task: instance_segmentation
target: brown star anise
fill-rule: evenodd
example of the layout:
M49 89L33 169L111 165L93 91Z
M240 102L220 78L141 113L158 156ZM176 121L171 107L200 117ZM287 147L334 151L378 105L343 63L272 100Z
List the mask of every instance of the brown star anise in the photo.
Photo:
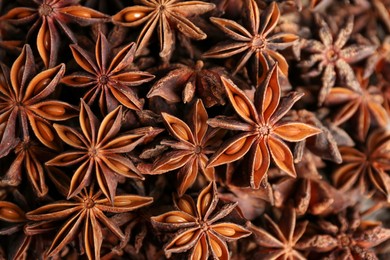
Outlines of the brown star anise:
M170 133L177 141L166 140L161 142L174 150L167 153L162 154L160 158L155 161L153 165L152 174L168 172L180 168L178 172L178 193L181 197L186 191L195 182L199 171L210 181L215 179L214 173L215 171L213 167L206 168L208 161L208 155L214 153L217 146L222 143L218 138L219 129L209 129L207 124L208 116L207 112L201 100L197 100L190 113L191 122L190 126L178 118L166 113L162 113L163 120L167 127Z
M266 228L257 227L251 224L250 229L256 237L256 243L260 246L255 251L254 259L306 259L299 250L300 248L296 245L305 232L308 222L308 221L299 222L297 223L295 210L291 207L286 207L283 211L281 216L277 223L265 213L264 218L265 221L264 226Z
M360 86L355 76L355 74L350 64L357 62L369 56L375 51L375 47L355 44L347 46L345 46L351 35L353 27L353 18L350 16L345 27L340 29L336 39L334 40L330 29L328 25L320 16L316 16L317 23L321 26L319 30L319 36L322 42L312 39L304 41L303 48L312 54L309 59L302 62L301 65L306 68L312 67L318 63L318 68L310 71L305 75L311 77L315 77L322 74L322 86L318 98L318 103L322 105L331 88L335 85L337 77L336 76L336 70L339 76L344 80L346 85L358 93L360 90Z
M211 68L205 68L203 61L200 60L193 66L180 65L180 67L171 71L157 82L152 87L147 96L148 99L155 96L159 96L170 102L178 102L182 101L185 103L192 101L195 95L201 98L206 107L210 107L218 104L225 105L224 94L224 89L220 80L220 76L224 74L224 69L219 67Z
M201 40L206 38L207 36L203 31L192 23L187 17L200 15L213 9L216 5L199 1L185 1L185 2L177 0L139 0L140 5L131 6L123 9L112 17L114 23L130 27L136 27L145 23L144 27L138 37L137 44L139 50L145 48L158 24L158 35L160 43L160 57L170 60L169 59L174 49L175 41L175 32L174 28L184 35L192 39Z
M298 38L296 35L285 33L278 33L270 36L271 31L276 27L280 16L280 10L274 1L260 16L259 9L255 0L246 0L247 8L247 15L246 19L248 24L247 29L233 20L229 20L221 18L211 18L211 21L215 24L229 37L233 40L227 43L220 43L205 53L203 57L210 58L227 58L240 53L244 53L237 65L233 73L237 73L251 58L250 71L252 78L253 84L258 85L263 81L271 66L277 62L278 67L286 77L288 74L288 65L285 59L277 50L285 49L293 44Z
M82 232L80 236L83 241L84 249L89 259L100 259L100 251L103 240L102 230L102 226L106 227L119 238L124 239L125 236L119 227L107 217L105 213L113 213L117 214L132 211L139 208L147 206L153 202L153 198L134 195L117 195L113 197L112 202L106 198L102 198L102 191L95 192L92 184L88 191L85 187L82 192L74 197L70 200L64 201L58 201L51 204L48 204L27 213L26 217L31 220L41 223L43 226L61 221L65 222L58 231L51 245L46 254L50 257L60 252L68 243L72 242L76 235Z
M286 97L281 100L280 96L281 92L278 77L277 65L274 65L268 74L263 84L256 89L254 98L254 102L250 101L243 91L238 88L231 80L222 77L222 81L230 101L242 121L233 120L225 116L221 116L209 120L208 123L213 127L218 127L230 130L238 130L243 131L224 143L218 151L210 158L208 167L213 167L238 160L248 153L248 163L247 167L250 175L250 184L252 188L259 188L262 180L265 176L268 170L270 163L270 157L272 157L277 166L291 176L296 177L293 161L293 157L289 148L282 140L296 142L321 132L318 128L303 123L295 122L284 122L280 120L303 95L296 92L292 92Z
M36 43L38 51L46 67L52 67L56 65L61 43L60 30L75 43L77 42L74 32L69 28L68 23L75 22L83 26L89 25L100 22L108 21L108 16L89 8L78 5L79 0L37 0L29 2L33 7L16 7L12 9L0 18L14 24L34 23L30 28L28 38L39 27Z
M77 72L63 78L62 82L73 87L88 87L90 88L83 98L90 106L97 98L99 101L99 106L103 114L110 112L117 107L119 103L130 109L137 110L142 109L143 103L137 96L135 92L131 87L140 85L153 79L155 77L148 72L136 71L129 71L128 68L132 63L136 48L135 44L132 43L124 47L113 57L110 45L104 35L100 33L96 42L94 58L89 52L77 45L71 45L70 47L76 62L86 72Z
M55 166L63 166L79 165L72 178L68 195L68 199L80 193L82 189L90 184L92 179L92 175L95 175L99 186L104 195L113 203L118 179L120 176L124 177L141 179L145 178L139 172L131 160L122 154L132 151L137 145L158 134L161 130L150 127L141 128L119 135L122 122L122 108L121 106L108 114L100 123L87 104L82 99L79 119L82 132L68 126L64 126L55 124L54 127L62 140L69 145L77 150L75 151L69 151L59 155L46 163L46 165Z
M373 117L380 127L385 127L389 120L386 109L382 106L383 100L382 94L379 88L369 85L369 79L363 79L363 71L359 69L356 73L357 79L361 88L357 91L352 89L339 87L332 88L325 100L325 105L330 106L338 105L342 107L335 112L335 116L333 120L336 125L339 125L353 117L356 117L358 140L363 141L366 137L372 123L372 119Z
M0 125L4 124L4 131L0 131L0 157L7 155L18 142L19 135L24 139L28 139L30 135L30 127L40 142L51 149L58 150L60 146L58 139L52 126L48 120L59 121L65 120L75 116L76 109L72 106L64 102L53 100L45 100L55 89L62 77L65 71L65 65L61 64L53 68L45 70L37 75L32 51L29 45L25 45L20 55L15 61L12 66L11 71L4 65L0 63Z
M343 164L333 172L332 177L334 183L336 187L344 191L354 188L359 188L362 193L373 193L378 192L385 196L386 201L390 201L390 177L387 171L390 170L390 155L389 151L390 143L390 133L384 130L378 129L368 136L365 149L360 150L350 147L340 147L340 151L343 159Z
M390 239L390 230L383 227L380 222L366 220L362 220L359 212L356 206L350 207L336 214L333 214L324 218L313 219L310 223L310 231L298 244L298 246L307 250L310 252L309 259L378 259L373 250L374 247Z
M248 236L252 233L245 228L237 224L231 222L219 221L231 213L237 205L237 202L225 204L222 208L217 208L218 202L219 201L215 182L211 182L207 187L202 190L199 194L196 205L190 196L185 195L175 201L176 211L171 211L155 217L151 218L152 224L158 229L170 231L177 231L172 239L166 244L164 249L168 258L173 253L179 253L191 250L189 259L194 260L202 259L207 260L210 254L215 259L219 259L224 260L229 259L229 253L226 241L234 241Z

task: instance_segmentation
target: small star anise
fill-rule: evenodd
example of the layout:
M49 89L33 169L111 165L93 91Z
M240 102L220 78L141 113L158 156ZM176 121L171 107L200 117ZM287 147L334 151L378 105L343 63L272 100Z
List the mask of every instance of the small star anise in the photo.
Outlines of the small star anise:
M212 129L207 125L208 115L201 100L197 100L189 115L191 119L190 126L178 118L166 113L162 113L163 120L167 127L170 133L177 141L169 141L171 140L162 141L162 144L167 145L174 150L167 153L162 154L161 157L154 162L152 170L153 174L159 173L163 173L180 168L178 175L178 193L181 197L186 191L196 180L199 171L210 181L215 180L214 171L214 167L206 168L208 161L208 155L214 153L217 146L221 144L221 141L217 139L219 130L217 129Z
M385 127L389 120L386 109L382 106L383 98L380 89L375 86L369 86L369 79L363 79L363 71L359 69L356 73L357 79L361 88L357 91L352 89L339 87L332 88L325 100L325 105L330 106L338 105L342 107L336 111L333 121L338 126L353 117L356 117L358 139L362 142L366 137L372 123L372 119L373 117L380 127Z
M252 188L258 189L262 180L265 176L268 170L270 163L270 157L272 157L277 166L291 176L296 177L293 161L293 157L289 148L282 140L293 142L297 142L321 132L318 128L303 123L295 122L284 122L280 120L303 95L296 92L291 92L286 98L280 99L281 92L278 77L277 65L273 66L262 85L257 88L255 94L253 103L231 80L222 77L222 81L230 101L242 121L233 120L224 116L219 116L208 121L209 125L230 130L238 130L243 131L224 143L218 151L210 158L208 167L213 167L238 160L247 154L249 159L247 167L250 175L250 184Z
M120 103L129 109L138 110L142 109L143 103L137 96L135 92L131 87L140 85L153 79L155 77L148 72L136 71L129 71L128 68L132 63L136 48L135 44L132 43L124 47L113 57L111 47L104 35L100 33L96 42L95 50L95 54L92 55L84 49L77 45L70 46L75 60L78 64L85 72L77 72L64 77L62 82L73 87L88 87L89 89L83 98L89 106L97 99L99 100L99 106L103 114L110 112L116 108Z
M59 121L65 120L75 116L76 109L72 106L64 102L53 100L45 100L55 89L62 77L65 71L65 65L61 64L53 68L45 70L37 74L32 51L29 45L25 45L20 55L15 61L12 66L11 71L4 65L0 63L0 125L4 124L5 127L3 132L0 131L0 157L4 157L18 142L19 135L24 139L30 138L30 127L40 142L51 149L58 150L60 146L58 139L52 126L48 120Z
M301 65L306 68L312 67L318 63L318 68L310 71L305 75L311 77L315 77L322 74L322 86L318 98L318 103L322 105L331 88L335 85L337 77L336 76L336 69L339 76L345 81L346 85L358 93L360 91L360 87L353 70L350 64L357 62L369 56L375 51L375 47L355 44L347 46L345 46L352 32L353 26L353 18L349 17L346 26L342 29L339 30L336 40L333 39L332 33L328 25L320 16L316 16L318 24L321 26L319 30L319 36L322 42L315 40L305 40L302 48L312 54L309 59L302 62Z
M305 232L308 222L308 221L299 222L297 223L295 210L291 207L286 207L277 223L267 215L264 215L265 224L264 225L265 228L257 227L251 224L250 229L256 237L256 243L261 247L255 250L255 259L306 259L299 250L300 248L296 245Z
M77 42L74 32L69 28L68 23L75 22L83 26L91 25L95 23L108 21L108 17L101 13L92 9L79 5L77 0L37 0L33 1L29 1L33 7L16 7L12 9L0 18L14 24L19 24L34 23L29 30L28 38L39 27L38 34L36 38L36 43L38 51L46 67L51 67L56 66L61 44L61 39L59 31L62 30L66 36L70 38L73 43Z
M199 194L196 205L190 196L185 195L175 201L176 211L171 211L155 217L151 218L153 225L158 229L170 231L178 230L174 237L166 244L164 249L168 258L173 253L179 253L191 250L189 259L194 260L202 259L207 260L210 254L214 259L229 260L229 253L226 241L234 241L248 236L252 233L245 228L235 223L220 221L231 213L237 205L237 203L230 203L226 204L221 208L217 208L218 202L219 201L215 182L211 182L207 187L202 190Z
M284 57L276 51L292 46L294 41L298 39L296 35L285 33L278 33L270 36L270 34L277 24L280 16L280 10L274 1L260 16L259 9L255 0L246 0L247 8L247 29L233 20L229 20L221 18L211 18L211 21L215 24L229 37L233 40L227 43L220 43L205 53L203 57L210 58L227 58L240 53L244 53L237 65L233 73L237 73L251 58L250 71L250 75L253 75L252 80L253 84L258 85L264 80L269 69L277 62L278 67L286 77L288 74L288 64Z
M131 178L143 179L143 177L129 158L122 155L133 150L137 145L158 134L160 130L149 127L141 128L119 135L122 122L122 107L119 107L107 115L100 123L87 104L82 99L79 119L82 132L68 126L64 126L55 124L54 127L62 140L69 145L77 150L75 151L69 151L59 155L46 163L46 165L55 166L63 166L79 165L72 178L68 195L68 199L74 196L91 183L92 175L95 175L99 186L104 195L113 203L119 175L120 176Z
M76 235L82 232L83 246L89 259L100 259L100 249L103 241L102 226L106 227L119 238L124 239L126 235L107 217L105 213L113 213L117 214L134 210L148 205L153 202L153 198L134 195L117 195L113 197L112 202L106 198L101 198L102 191L95 192L92 184L88 192L85 188L80 194L78 194L70 200L64 201L58 201L51 204L48 204L27 213L26 217L30 220L40 223L44 226L51 223L58 223L60 220L65 222L58 231L46 255L50 257L60 252L68 243L72 242Z
M386 200L390 202L390 177L387 171L390 170L390 156L389 152L390 142L390 133L380 129L378 129L368 136L365 149L360 150L350 147L340 147L340 152L343 159L343 164L333 172L332 179L336 187L344 191L354 188L359 188L362 193L372 193L377 192L383 194Z
M189 17L203 14L215 8L216 5L200 1L187 1L185 2L177 0L138 0L143 5L137 5L125 8L112 17L114 23L129 27L136 27L145 23L144 27L138 37L137 44L139 50L145 48L157 25L158 27L158 35L160 43L160 57L170 60L169 59L174 49L175 41L175 32L174 27L179 32L192 39L201 40L206 38L207 36L203 31L192 23L188 18Z

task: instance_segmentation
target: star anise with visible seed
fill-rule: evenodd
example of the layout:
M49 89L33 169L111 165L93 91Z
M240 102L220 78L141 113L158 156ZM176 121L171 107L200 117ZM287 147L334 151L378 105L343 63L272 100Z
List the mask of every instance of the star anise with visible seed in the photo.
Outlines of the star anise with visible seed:
M324 218L313 219L310 223L310 231L298 244L298 246L310 252L309 259L378 259L372 248L390 239L390 230L383 227L380 222L366 220L362 220L359 212L356 206L350 207L337 214L333 214Z
M322 105L331 88L335 85L337 77L336 74L336 70L338 72L338 76L344 80L347 86L357 92L360 92L360 87L353 70L350 64L360 61L372 54L375 50L375 46L368 46L355 44L347 46L345 46L351 35L353 27L353 18L350 16L345 27L339 30L337 37L334 41L332 33L328 25L320 16L316 16L318 24L321 26L319 30L319 36L322 42L315 40L305 40L302 48L312 54L309 59L301 62L302 67L309 68L313 67L318 63L317 69L312 70L305 74L306 76L315 77L322 74L322 86L318 98L318 103Z
M225 104L224 95L224 90L220 78L221 75L225 74L224 69L216 67L214 68L205 68L203 61L198 60L194 66L190 66L182 65L178 68L171 71L157 82L152 87L147 96L149 98L156 96L160 96L169 102L177 102L181 101L187 103L193 100L194 96L200 97L207 108L218 104L223 105Z
M237 73L250 59L250 74L253 84L258 85L264 80L268 71L276 62L283 75L288 76L288 64L284 57L276 51L292 46L294 41L298 39L296 35L285 33L270 34L277 24L280 16L280 10L274 1L260 16L259 9L255 0L246 0L247 10L247 15L246 19L248 24L246 28L234 21L221 18L211 18L211 21L219 27L232 40L227 43L220 43L205 53L203 57L210 58L226 58L240 53L244 53L235 68L233 74Z
M120 103L131 110L138 110L142 109L143 103L137 96L135 92L131 87L140 85L153 79L155 77L148 72L136 71L131 71L127 68L132 64L136 48L135 44L133 43L123 47L114 57L109 43L104 35L100 33L96 43L94 56L78 45L71 45L70 47L76 62L86 72L77 72L63 78L62 82L73 87L89 87L88 92L84 95L83 99L90 105L97 100L99 101L99 106L103 114L113 111Z
M42 224L42 226L61 221L65 222L58 231L51 245L46 254L50 257L58 253L80 233L86 255L90 259L100 259L100 251L103 240L102 228L105 227L118 237L124 240L125 236L119 227L106 216L107 213L113 213L117 214L132 211L139 208L147 206L153 202L153 198L134 195L117 195L113 197L112 202L106 198L101 198L102 191L94 191L94 184L88 189L84 188L82 192L71 199L66 201L57 201L53 203L45 205L26 214L27 218Z
M214 259L229 260L229 253L226 241L234 241L248 236L252 233L245 228L237 224L230 222L221 221L233 211L238 203L230 203L226 204L221 208L217 208L218 202L219 201L215 182L211 182L207 187L202 190L199 194L196 205L190 196L185 195L175 201L176 211L171 211L151 218L153 226L158 229L170 231L177 231L172 239L166 244L164 249L168 258L173 253L180 253L190 251L189 259L194 260L202 259L207 260L211 255Z
M293 157L289 148L282 140L293 142L300 141L310 136L320 133L318 128L303 123L295 122L284 122L280 120L303 95L296 92L291 92L288 96L281 99L281 92L278 77L277 65L273 66L262 85L257 88L255 94L253 103L231 80L222 77L222 81L227 93L228 97L236 112L242 120L238 121L224 116L219 116L208 121L209 125L230 130L238 130L243 131L225 142L217 152L210 158L208 167L213 167L239 160L246 155L248 159L247 169L250 176L250 184L252 188L259 188L261 182L266 175L270 164L270 157L272 157L277 166L291 176L296 177L293 161Z
M29 45L25 45L20 55L15 61L12 66L11 71L4 65L0 63L0 125L4 124L4 129L2 133L0 130L0 157L4 157L17 145L19 137L23 140L29 138L31 129L40 142L51 149L58 150L60 146L58 139L52 126L48 120L57 121L65 120L75 116L76 109L67 103L55 100L45 100L55 89L62 77L65 71L65 65L61 64L53 68L45 70L37 74L32 51Z
M383 100L382 94L379 88L369 85L369 79L363 79L363 71L359 69L356 73L357 79L361 88L358 91L347 88L337 87L331 89L325 100L325 105L330 106L341 106L335 113L333 121L338 126L353 117L356 118L358 139L361 141L365 140L368 132L372 124L372 117L380 127L385 127L389 121L388 115L386 109L382 106Z
M216 5L200 1L163 0L139 0L140 5L131 6L123 9L112 17L114 23L130 27L136 27L142 24L145 24L138 37L137 44L139 50L145 48L157 26L158 26L158 34L160 45L160 56L168 61L174 49L175 41L175 30L192 39L201 40L206 38L207 36L203 31L192 23L188 18L189 17L203 14L213 9Z
M137 169L130 158L122 155L131 151L139 144L161 132L160 130L150 127L141 128L119 135L122 122L122 108L121 106L111 112L100 123L89 107L82 99L79 117L81 132L72 127L54 124L54 127L62 140L69 145L77 150L69 151L59 155L46 163L46 165L68 167L66 166L79 165L72 178L68 195L68 199L80 193L82 189L90 184L94 175L101 190L106 197L113 203L118 179L120 176L124 177L142 179L144 178Z
M340 151L343 159L343 164L333 172L332 179L336 187L344 191L354 188L358 188L363 193L379 193L385 196L386 201L390 201L390 177L387 171L390 170L390 155L389 151L390 143L390 133L382 129L378 129L367 137L366 147L360 150L350 147L340 147Z
M181 168L178 172L178 193L181 197L186 191L196 180L199 170L209 182L215 179L214 173L215 171L213 167L206 168L209 154L214 153L217 148L221 143L219 129L212 129L207 125L208 115L201 100L197 100L189 115L191 119L190 126L178 118L166 113L162 114L163 119L170 133L177 141L166 140L161 143L172 148L173 150L163 154L153 164L152 174L163 173Z
M298 241L300 240L306 229L308 222L309 221L297 222L295 209L287 206L283 211L283 213L277 223L267 215L264 215L265 224L264 225L265 228L257 227L251 224L250 229L256 237L256 242L259 246L259 248L255 249L255 259L302 259L306 259L303 254L298 250L300 249L297 245Z

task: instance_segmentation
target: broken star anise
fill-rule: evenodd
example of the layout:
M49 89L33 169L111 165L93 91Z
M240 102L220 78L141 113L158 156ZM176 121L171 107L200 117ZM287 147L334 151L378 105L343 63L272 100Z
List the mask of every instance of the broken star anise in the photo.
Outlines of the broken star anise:
M245 228L237 224L230 222L220 221L231 213L237 205L237 203L230 203L223 205L221 209L217 207L219 201L215 182L211 182L207 187L202 190L199 194L196 205L190 196L185 195L175 201L176 211L171 211L151 218L152 224L158 229L169 231L177 231L174 236L165 246L164 251L168 257L173 253L178 253L190 251L189 259L194 260L207 260L210 256L216 259L225 260L229 259L229 253L226 241L234 241L248 236L252 233Z
M293 42L299 38L296 35L285 33L270 34L277 24L280 16L280 11L277 4L273 1L260 16L259 9L255 0L246 0L247 10L247 28L246 28L234 21L221 18L211 18L211 21L219 27L233 41L218 44L203 55L207 58L226 58L240 53L244 53L235 68L233 74L237 73L250 59L250 73L253 84L258 85L264 80L268 71L276 62L283 75L288 76L288 65L286 59L276 50L281 50L293 45Z
M135 44L131 43L123 48L115 55L113 55L111 47L105 36L101 32L96 42L95 51L93 55L78 45L70 45L74 59L85 72L76 72L63 78L61 82L73 87L87 87L88 91L83 98L89 106L97 99L99 102L99 106L103 114L110 112L116 108L120 103L131 110L138 110L142 109L143 103L137 96L132 87L140 85L153 79L155 77L148 72L136 71L131 71L127 68L132 64L136 48Z
M297 142L321 132L318 128L303 123L295 122L283 122L281 119L303 95L296 92L291 92L288 96L281 99L281 91L279 83L277 65L274 65L268 74L263 84L256 89L254 98L254 102L250 101L243 91L238 88L231 80L222 77L222 81L227 93L228 97L236 112L242 120L240 121L234 120L225 116L220 116L209 120L208 123L213 127L217 127L230 130L238 130L243 132L233 137L224 143L218 151L210 158L208 167L213 167L239 160L246 155L248 156L248 172L250 176L250 184L252 188L259 188L262 180L266 176L270 163L270 157L272 157L277 166L289 175L295 177L296 175L293 162L293 157L289 148L282 140L293 142Z
M79 165L72 178L68 195L68 199L80 193L82 189L90 184L94 175L101 190L106 197L113 203L119 176L140 179L144 178L139 172L131 160L122 154L130 152L139 144L159 133L160 130L149 127L136 129L119 135L122 122L122 108L121 106L111 112L100 122L86 103L82 99L79 117L81 132L72 127L54 124L54 127L62 140L76 150L74 151L68 151L59 155L46 163L46 165L53 166L60 166L65 167L75 165Z

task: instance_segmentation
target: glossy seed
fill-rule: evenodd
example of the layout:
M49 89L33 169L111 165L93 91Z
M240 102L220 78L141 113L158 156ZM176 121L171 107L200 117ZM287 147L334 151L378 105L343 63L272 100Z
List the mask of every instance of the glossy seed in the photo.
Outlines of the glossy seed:
M194 234L193 232L189 232L185 234L180 237L175 243L178 247L179 246L183 245L189 242L193 236Z
M124 17L123 17L126 22L133 22L138 20L142 18L147 14L143 12L126 12L128 13L124 14Z
M196 245L195 249L194 250L192 260L200 260L202 256L202 248L200 240Z
M80 17L87 18L91 18L92 16L90 12L82 10L76 10L78 9L70 11L68 13L75 16Z
M250 117L250 112L249 108L245 102L240 96L236 95L235 94L234 99L240 111L244 113L247 117Z
M230 147L225 151L225 154L230 155L232 155L240 151L245 144L246 140L246 138L244 138L236 142Z
M178 124L172 124L171 126L175 133L183 139L185 140L189 140L189 137L185 128L182 126Z
M222 250L220 246L215 240L211 239L210 240L210 244L213 250L213 251L217 257L221 257L222 255Z
M51 81L51 79L50 78L46 78L41 80L35 85L33 93L33 95L36 95L40 93L44 88L48 86L48 85Z
M187 200L183 198L181 199L179 199L178 203L178 207L183 211L191 215L195 215L195 211L194 213L193 210L191 203Z
M15 210L8 207L2 207L4 208L0 208L0 217L5 219L14 220L20 220L22 218L19 213Z
M54 136L53 133L49 127L45 124L39 121L36 124L38 131L45 140L51 142L54 140Z
M18 19L22 19L31 15L32 13L28 11L21 11L23 12L19 12L15 18Z
M129 206L134 202L128 199L123 198L121 199L116 198L114 203L116 207L122 207Z
M52 116L60 116L64 115L66 111L64 107L60 106L50 105L45 105L47 106L42 106L41 109L44 112L51 115Z
M256 155L254 168L256 172L259 168L260 168L263 162L263 155L259 146L257 146L257 151Z
M182 223L189 222L186 219L180 216L177 216L171 215L165 218L165 222L170 223Z
M217 227L212 229L215 229L213 230L221 234L222 235L229 237L234 236L236 232L233 228L227 227Z
M76 144L77 145L82 146L83 144L78 137L71 132L66 132L65 135L71 142Z
M45 50L49 52L50 50L50 45L51 41L50 36L50 32L48 31L46 31L44 35L44 46Z
M202 215L204 216L211 203L211 201L212 195L209 193L207 193L203 198L201 205L201 207Z

